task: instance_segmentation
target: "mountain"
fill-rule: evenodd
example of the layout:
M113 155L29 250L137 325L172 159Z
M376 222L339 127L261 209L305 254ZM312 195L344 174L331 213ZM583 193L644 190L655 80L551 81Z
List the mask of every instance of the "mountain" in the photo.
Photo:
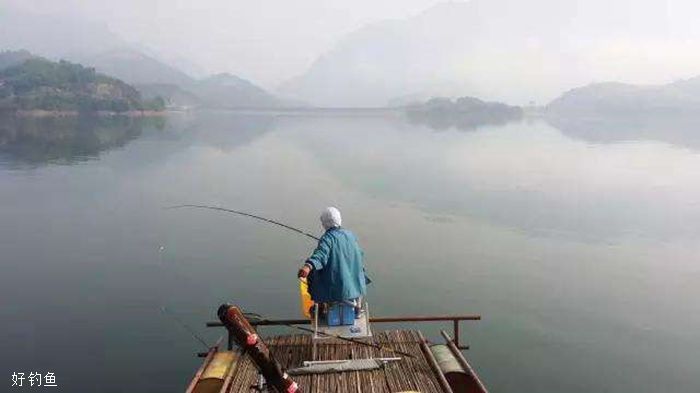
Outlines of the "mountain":
M282 101L261 88L246 80L227 73L221 73L196 82L188 89L198 97L202 106L213 108L269 108L280 107L286 105Z
M147 100L162 96L167 106L180 109L199 108L240 109L258 109L303 106L280 99L271 94L247 80L230 74L219 74L199 80L193 81L181 87L175 84L161 83L154 83L136 84L135 86Z
M103 52L84 61L100 72L113 76L131 84L170 84L182 87L187 86L193 83L194 79L185 73L150 56L140 51L127 48L123 48Z
M146 98L164 97L168 106L182 108L202 107L213 108L262 108L279 107L284 103L261 88L246 80L231 74L224 73L197 80L179 70L155 58L137 50L125 48L106 52L90 59L88 63L92 65L99 71L116 77L134 85Z
M151 102L144 102L137 90L120 80L98 73L93 69L65 61L55 62L30 55L29 59L0 71L0 109L11 110L79 111L83 112L102 111L123 112L131 110L160 110L163 106L162 100L155 100ZM9 62L17 57L17 52L0 54L0 64Z
M698 77L663 85L649 85L643 86L611 82L591 84L586 86L570 90L551 102L546 109L548 114L560 116L592 117L670 115L689 114L700 113L700 77Z
M197 80L186 74L178 69L140 51L125 48L108 51L86 61L98 71L115 77L135 86L142 93L145 98L163 97L169 106L181 108L201 107L216 108L262 108L277 107L282 105L281 101L261 88L246 80L230 74L220 74Z
M137 87L146 99L154 99L158 96L165 98L169 106L183 108L199 107L242 108L278 107L286 103L248 81L229 74L216 75L202 79L196 79L171 64L176 64L194 72L197 77L205 73L196 65L181 57L170 57L171 63L163 61L163 57L145 47L131 45L109 30L106 25L67 15L41 14L22 10L8 6L0 10L0 49L18 49L11 55L5 53L2 57L7 64L0 63L0 67L19 64L34 53L52 60L66 60L92 67L101 74L108 75Z
M134 86L141 94L144 99L149 100L157 99L159 97L164 99L166 106L170 108L183 109L189 109L201 106L201 99L193 93L178 86L173 84L155 84L135 84Z
M434 129L446 129L452 127L465 130L475 129L481 126L490 125L499 125L518 120L524 116L522 108L495 102L488 102L472 97L461 97L455 100L447 98L434 98L424 103L407 105L405 109L408 118L412 123L425 124Z
M132 84L153 83L168 83L182 86L193 82L193 78L176 68L162 61L148 49L129 44L103 24L89 21L85 18L63 14L41 14L22 10L8 6L1 9L0 16L0 49L26 50L52 60L59 60L63 59L93 67L104 74L111 75Z
M624 141L655 140L687 148L700 149L700 135L697 131L700 127L700 76L663 85L637 85L618 83L598 83L570 90L551 102L545 109L545 120L568 136L594 143L608 143Z
M0 71L14 66L19 65L30 59L35 58L29 51L23 50L16 51L0 51Z
M473 0L468 2L444 2L408 19L382 21L368 25L342 38L331 50L319 57L305 73L279 86L280 92L322 106L384 106L392 98L420 94L422 100L435 96L477 96L490 100L522 104L549 101L567 89L597 80L619 80L639 82L656 82L700 68L700 57L689 43L700 42L692 23L674 18L683 13L677 10L671 15L666 0L635 1L631 0L560 0Z
M88 58L115 47L123 47L127 45L123 39L111 31L106 25L75 16L51 14L41 14L22 10L9 6L3 6L0 15L0 48L17 50L22 49L52 59L68 59L73 61L82 62Z

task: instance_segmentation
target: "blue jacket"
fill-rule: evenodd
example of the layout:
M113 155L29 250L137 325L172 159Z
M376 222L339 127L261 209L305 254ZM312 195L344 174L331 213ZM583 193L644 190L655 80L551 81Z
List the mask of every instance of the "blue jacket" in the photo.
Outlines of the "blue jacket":
M317 302L330 302L354 299L366 293L366 281L363 260L363 253L353 233L343 228L337 227L326 231L320 239L317 247L306 262L312 265L313 269L309 277L309 291L313 300Z

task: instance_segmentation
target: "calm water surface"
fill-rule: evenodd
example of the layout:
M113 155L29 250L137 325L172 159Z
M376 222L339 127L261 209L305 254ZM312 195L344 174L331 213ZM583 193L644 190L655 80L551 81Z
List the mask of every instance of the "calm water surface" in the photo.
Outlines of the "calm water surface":
M673 141L647 131L639 141L628 129L620 139L589 135L586 126L556 128L538 120L464 130L411 123L397 116L321 116L204 113L172 116L163 121L107 120L3 120L0 129L0 369L9 389L11 372L54 371L62 392L122 392L126 386L141 392L181 391L199 364L200 345L160 309L165 306L212 343L223 331L203 328L221 302L231 301L270 317L298 317L295 271L314 245L302 236L240 217L206 211L164 210L166 206L185 203L213 204L259 213L319 234L318 214L327 204L341 207L345 224L360 237L374 282L369 294L373 315L480 313L485 319L464 324L462 339L473 347L467 354L493 392L699 392L700 386L700 147L674 128ZM436 339L440 324L424 327Z

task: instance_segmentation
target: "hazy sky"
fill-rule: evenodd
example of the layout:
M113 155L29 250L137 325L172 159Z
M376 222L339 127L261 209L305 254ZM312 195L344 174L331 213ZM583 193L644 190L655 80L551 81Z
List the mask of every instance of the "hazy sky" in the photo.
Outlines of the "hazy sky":
M435 95L470 95L512 103L547 102L568 89L588 83L609 80L633 83L662 83L700 75L700 0L471 0L436 6L441 0L234 0L0 0L0 17L4 5L46 15L45 25L73 26L65 18L105 26L134 47L150 50L169 63L196 75L230 72L279 93L311 103L337 105L382 105L391 99L418 95L423 99ZM37 51L68 50L65 39L54 33L42 33L41 25L29 27L17 18L14 37L6 36L7 45L24 45L20 40L33 35L43 46L31 48ZM92 42L102 43L96 32ZM73 30L82 35L82 26Z
M404 18L418 13L440 1L432 0L198 0L121 0L117 1L81 0L0 0L0 5L4 3L17 7L43 13L64 13L106 23L110 29L128 41L151 47L170 57L180 56L188 58L209 72L232 72L271 87L291 77L303 73L318 56L330 48L342 36L371 22L394 18Z

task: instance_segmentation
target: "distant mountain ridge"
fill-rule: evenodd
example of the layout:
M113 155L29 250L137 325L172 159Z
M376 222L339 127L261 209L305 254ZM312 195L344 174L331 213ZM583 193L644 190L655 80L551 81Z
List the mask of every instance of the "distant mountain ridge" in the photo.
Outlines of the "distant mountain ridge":
M185 73L157 59L142 52L128 48L121 48L103 52L85 61L89 65L95 67L95 69L103 73L108 74L132 84L171 84L183 87L187 86L193 83L194 79Z
M568 136L596 143L606 143L624 141L653 140L684 147L700 148L700 80L700 76L663 85L636 85L613 82L591 84L571 90L563 94L544 108L544 119Z
M276 108L289 103L275 97L261 88L246 80L229 74L222 74L198 79L164 61L149 50L129 44L103 24L90 22L78 17L39 14L4 6L0 15L0 49L25 50L21 52L13 52L16 60L4 55L5 62L25 60L33 53L54 61L63 59L94 68L97 72L114 77L138 88L144 97L163 96L171 107L180 108L211 107L222 108ZM178 63L198 72L196 65L188 64L187 59L178 59Z
M141 52L126 48L106 52L87 61L99 71L116 77L134 85L146 96L162 95L172 106L185 107L230 108L273 108L282 106L283 102L261 88L249 81L234 75L226 73L217 74L200 79L196 79L175 68Z
M162 97L169 106L179 108L198 108L196 107L235 109L254 108L276 108L296 105L278 98L249 81L231 74L223 73L198 80L150 56L132 49L118 49L94 57L86 63L102 74L110 76L134 86L145 99L151 100ZM27 50L0 52L0 70L18 65L30 59L40 59Z
M176 85L170 84L146 83L148 84L135 84L134 86L141 94L146 99L153 99L157 97L161 97L165 100L166 106L172 109L186 109L195 108L201 106L201 101L195 94Z
M445 129L451 127L468 130L487 125L500 125L519 120L523 117L523 108L496 102L487 102L477 98L468 96L458 98L454 100L442 97L433 98L423 103L413 104L405 106L405 110L410 121L420 124L426 124L432 128L439 129Z
M14 7L3 5L0 14L0 48L14 50L24 49L52 60L64 59L82 63L87 59L112 48L127 47L127 43L105 25L74 16L62 15L51 15L25 11Z
M23 63L26 61L36 57L28 51L24 50L20 50L16 51L0 51L0 71Z
M586 86L570 90L548 104L546 108L547 112L553 115L568 116L600 116L659 115L688 114L700 114L700 76L663 85L636 85L613 82L591 84Z
M334 106L384 106L396 97L410 97L420 93L420 98L469 95L491 100L525 105L531 102L548 102L572 86L582 85L593 80L645 80L652 75L683 75L697 66L700 70L700 56L695 56L680 44L679 37L690 37L696 29L684 25L689 31L683 36L667 16L668 3L663 0L636 1L578 0L472 0L467 2L442 2L408 19L379 21L361 28L340 39L334 47L319 57L306 72L280 85L279 92L317 105ZM667 54L683 58L684 62L666 62Z
M162 100L144 101L138 91L123 81L98 73L94 69L64 61L54 62L23 52L2 52L0 56L0 64L8 65L0 70L0 109L16 111L32 111L36 110L53 111L69 111L90 112L101 111L118 112L150 110L162 110L164 106Z
M221 108L271 108L284 106L283 102L266 91L249 81L228 73L223 73L208 77L198 81L191 86L191 91L200 98L201 104L206 107Z

